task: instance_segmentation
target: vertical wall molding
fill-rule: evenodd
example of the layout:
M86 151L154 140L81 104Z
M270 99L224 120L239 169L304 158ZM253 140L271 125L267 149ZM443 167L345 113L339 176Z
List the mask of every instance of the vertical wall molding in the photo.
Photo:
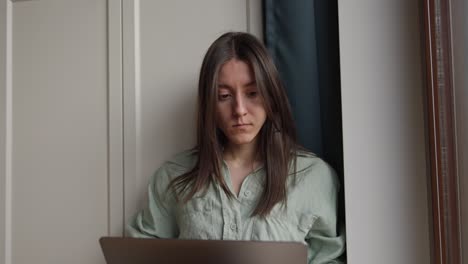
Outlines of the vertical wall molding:
M140 145L141 140L140 129L140 110L141 106L140 99L140 9L140 4L138 0L132 1L123 1L122 10L122 32L123 54L123 94L124 138L123 136L124 148L124 222L128 221L131 216L135 213L137 207L137 176L141 174L141 166L139 165L140 157Z
M0 149L0 264L11 264L11 254L12 250L11 241L12 236L11 232L12 228L12 203L11 195L12 183L12 126L12 34L12 4L10 0L4 0L0 2L0 16L2 19L0 22L0 62L2 63L0 66Z
M248 32L256 36L261 40L263 41L263 23L262 4L262 0L247 0L246 5L246 16L247 32Z
M250 11L250 6L251 2L250 0L246 0L246 31L250 33L251 31L251 27L250 18L251 20Z
M124 214L124 200L123 191L124 187L123 144L123 107L122 48L122 0L108 0L108 22L108 117L108 195L109 225L108 230L108 234L112 236L123 236Z

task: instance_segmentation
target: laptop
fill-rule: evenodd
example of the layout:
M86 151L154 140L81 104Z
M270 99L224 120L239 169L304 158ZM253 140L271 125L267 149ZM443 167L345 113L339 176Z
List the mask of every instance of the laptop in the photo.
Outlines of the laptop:
M105 258L107 264L172 264L176 263L193 264L198 264L202 263L207 264L217 263L226 264L307 264L307 250L305 245L297 242L271 242L247 241L194 240L160 239L128 238L116 237L102 237L100 242Z

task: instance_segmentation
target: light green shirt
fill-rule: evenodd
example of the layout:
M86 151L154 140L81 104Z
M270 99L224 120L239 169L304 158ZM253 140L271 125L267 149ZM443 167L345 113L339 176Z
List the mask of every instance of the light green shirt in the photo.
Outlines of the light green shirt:
M218 184L211 184L206 193L199 192L188 203L177 202L173 192L167 189L169 182L176 177L187 172L194 167L198 154L194 151L187 151L178 155L161 166L151 179L148 189L148 207L136 215L127 227L127 233L133 237L169 238L190 239L235 240L285 241L302 242L308 246L308 253L309 263L340 263L334 259L342 255L344 248L344 236L337 233L337 195L339 184L334 170L322 160L312 155L299 155L297 159L297 177L289 177L286 207L279 204L275 205L269 215L264 218L251 215L262 193L265 176L265 171L263 167L258 168L245 178L241 186L239 194L236 198L230 200ZM227 165L223 163L223 177L232 191L230 175Z

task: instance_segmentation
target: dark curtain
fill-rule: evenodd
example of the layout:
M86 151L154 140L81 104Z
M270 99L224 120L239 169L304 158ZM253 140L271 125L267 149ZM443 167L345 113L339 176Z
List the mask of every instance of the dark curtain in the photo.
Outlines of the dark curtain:
M339 64L338 13L338 5L336 0L297 0L291 1L263 0L264 18L264 35L265 43L275 62L286 88L298 130L298 137L300 144L315 153L326 161L337 171L341 183L339 217L344 221L342 128L340 79Z
M342 148L341 106L339 60L337 2L329 0L300 0L290 1L264 0L264 32L265 43L274 59L286 88L298 130L298 139L302 145L327 161L341 176L343 171Z

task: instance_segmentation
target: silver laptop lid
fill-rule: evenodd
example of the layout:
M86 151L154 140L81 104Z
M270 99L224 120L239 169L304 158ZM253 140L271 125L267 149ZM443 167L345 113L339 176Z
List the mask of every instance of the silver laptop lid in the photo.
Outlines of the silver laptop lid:
M100 242L107 264L167 264L180 263L195 264L204 263L209 264L213 263L240 264L303 264L307 263L307 250L305 245L297 242L273 242L239 241L199 240L156 239L155 239L102 237Z

